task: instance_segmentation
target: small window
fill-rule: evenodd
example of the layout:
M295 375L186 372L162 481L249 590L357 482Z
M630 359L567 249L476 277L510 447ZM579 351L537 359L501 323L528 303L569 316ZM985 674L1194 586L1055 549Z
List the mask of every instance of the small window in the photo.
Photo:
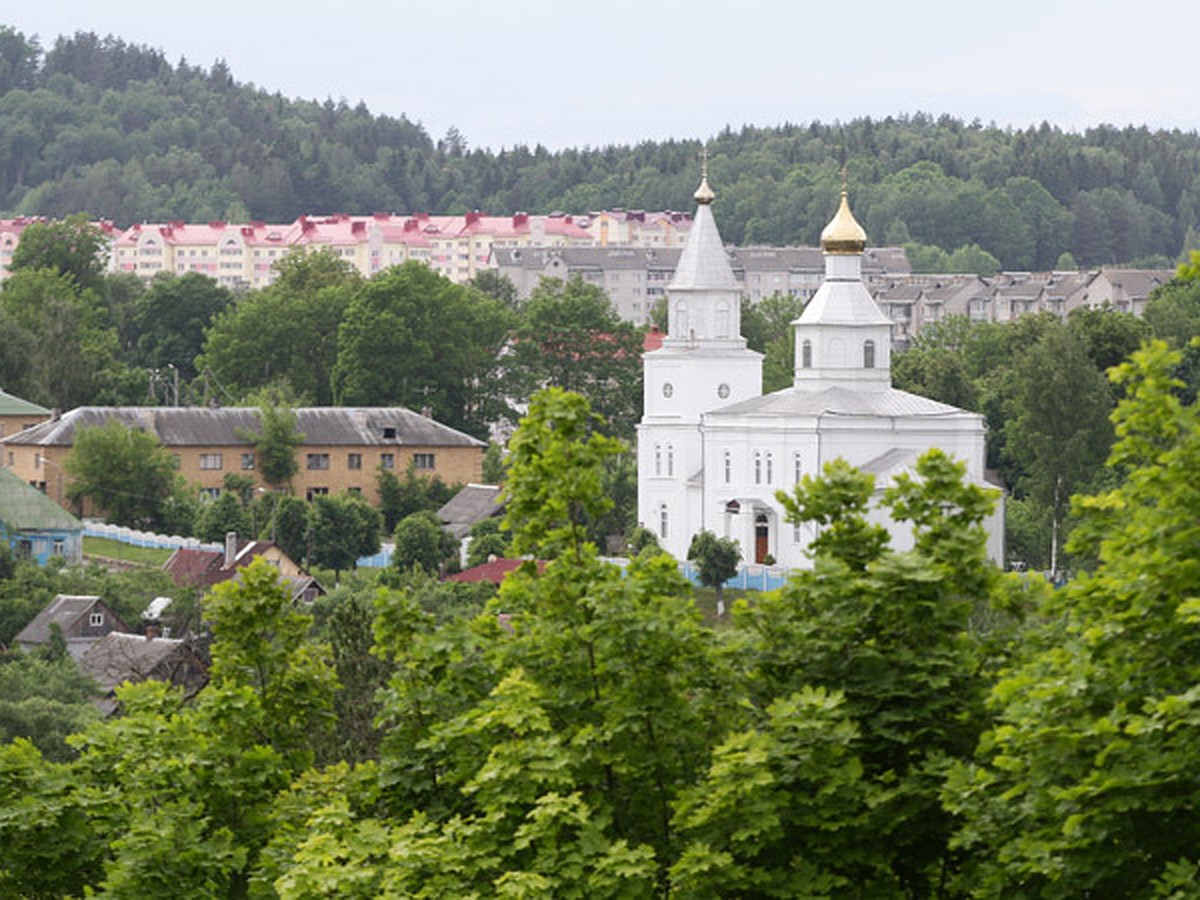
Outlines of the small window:
M362 495L362 488L359 486L351 486L346 489L348 493L356 495Z
M730 450L725 450L723 456L723 464L724 484L730 484L732 479L732 454Z
M799 484L802 479L802 460L800 452L793 453L793 480L795 484Z
M382 453L380 459L380 466L386 470L394 470L395 466L395 455L392 453Z
M311 487L306 490L306 499L310 501L319 496L325 496L329 494L329 489L326 487Z
M435 455L432 453L417 453L413 455L413 465L417 469L431 470L435 468Z
M215 500L221 495L221 488L217 487L203 487L199 489L199 497L201 501L210 501Z
M221 470L223 466L222 453L201 453L199 459L199 468L202 470Z
M666 473L668 477L673 477L674 471L674 462L673 445L669 444L666 447Z
M875 367L875 342L869 339L864 342L863 349L863 364L864 368L871 369Z
M347 459L347 466L349 470L361 470L362 466L362 453L349 453Z
M812 345L810 340L805 340L802 344L802 368L812 368Z
M753 458L754 464L754 484L763 484L763 460L761 452L756 451Z
M397 431L395 427L389 426L382 427L382 435L384 439L395 439L397 436Z
M89 625L92 627L102 627L105 622L105 618L103 612L95 611L89 614Z
M764 454L765 472L765 484L773 484L773 456L772 452L768 451Z
M240 456L240 466L242 470L254 470L256 461L255 458L255 453L251 452L243 452Z
M65 556L65 540L57 538L53 540L52 549L52 555L60 557Z
M662 449L662 445L656 444L654 447L654 470L655 476L662 476L662 460L663 456Z
M306 468L310 470L325 470L329 469L330 461L330 457L328 453L310 453L306 455Z
M668 508L666 503L661 503L659 510L659 537L665 540L668 536L669 530L669 517Z

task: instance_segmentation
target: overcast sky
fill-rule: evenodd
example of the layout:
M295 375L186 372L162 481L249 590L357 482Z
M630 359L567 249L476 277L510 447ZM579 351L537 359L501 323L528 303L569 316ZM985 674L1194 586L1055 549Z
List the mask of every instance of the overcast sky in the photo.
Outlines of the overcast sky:
M542 0L352 0L348 2L213 0L185 5L153 0L42 0L0 12L0 22L39 38L47 49L58 35L85 29L162 49L172 63L183 57L206 68L222 57L237 80L295 97L366 102L372 112L406 116L421 123L435 139L455 125L473 148L541 143L553 149L674 138L707 138L727 125L823 122L921 111L1016 126L1049 122L1074 131L1102 123L1200 130L1200 111L1193 48L1200 33L1199 0L1008 0L1004 3L859 1L812 3L793 0L546 2Z

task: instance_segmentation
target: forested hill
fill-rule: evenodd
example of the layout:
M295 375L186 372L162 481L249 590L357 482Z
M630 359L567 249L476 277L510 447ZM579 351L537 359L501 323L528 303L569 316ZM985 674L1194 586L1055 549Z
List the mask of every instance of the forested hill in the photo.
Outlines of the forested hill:
M143 220L290 220L303 213L391 211L582 212L606 207L689 209L697 175L699 141L678 141L551 152L540 146L473 151L456 130L437 141L408 119L373 115L363 104L294 100L236 80L221 61L207 69L168 61L161 51L83 32L43 49L20 33L0 25L0 211L59 216L81 211L125 225ZM918 114L844 123L727 129L709 140L712 178L721 199L715 210L725 240L738 243L814 243L834 207L842 158L848 163L854 208L875 244L928 244L949 251L976 244L1007 269L1045 269L1074 260L1081 265L1175 260L1184 248L1200 246L1200 135L1102 126L1078 135L1050 127L1010 130Z

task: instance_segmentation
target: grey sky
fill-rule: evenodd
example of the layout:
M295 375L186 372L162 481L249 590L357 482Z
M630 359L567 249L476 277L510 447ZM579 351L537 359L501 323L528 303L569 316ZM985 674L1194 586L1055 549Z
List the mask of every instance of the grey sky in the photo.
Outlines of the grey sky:
M293 97L364 100L374 113L405 114L438 138L453 124L474 148L543 143L551 148L712 136L726 125L771 125L926 112L1019 126L1046 120L1071 130L1106 123L1200 130L1191 48L1200 29L1200 4L1194 0L1091 0L1008 0L1003 5L917 0L910 2L813 3L764 0L670 2L509 0L505 2L369 0L347 2L208 0L186 7L154 0L43 0L0 14L0 20L51 46L56 35L85 29L160 48L173 63L181 57L206 67L224 57L236 79Z

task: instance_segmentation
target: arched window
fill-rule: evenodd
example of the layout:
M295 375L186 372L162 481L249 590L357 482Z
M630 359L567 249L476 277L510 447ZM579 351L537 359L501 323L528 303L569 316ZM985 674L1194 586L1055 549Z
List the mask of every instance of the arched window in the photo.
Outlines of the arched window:
M812 368L812 344L810 340L804 340L802 344L802 368Z
M674 462L673 448L673 444L666 444L666 473L668 477L673 477L674 472L673 460Z
M732 454L730 450L725 450L723 456L723 462L724 484L730 484L732 479Z
M765 468L765 483L769 485L773 483L773 456L772 452L768 451L764 454Z
M864 342L863 349L863 364L864 368L871 369L875 367L875 342L869 339Z
M798 451L793 454L793 483L799 484L802 478L802 462L801 455Z
M668 538L669 526L669 517L668 508L666 503L661 503L659 509L659 538L664 539Z
M663 457L661 444L654 444L654 472L655 476L662 476L662 465Z
M763 468L763 464L762 453L758 451L755 451L754 456L754 484L762 484Z

